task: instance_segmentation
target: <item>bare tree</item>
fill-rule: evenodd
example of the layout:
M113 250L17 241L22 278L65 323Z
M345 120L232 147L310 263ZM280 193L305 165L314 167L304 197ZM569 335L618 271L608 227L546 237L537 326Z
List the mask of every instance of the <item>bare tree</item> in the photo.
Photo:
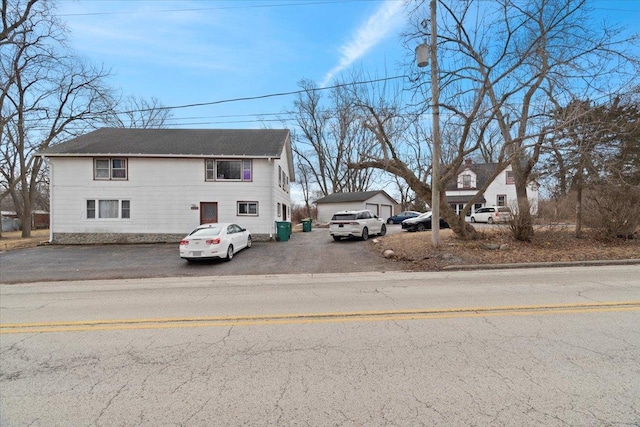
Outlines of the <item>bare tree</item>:
M609 105L603 104L597 105L590 101L572 100L567 106L556 110L554 116L558 126L551 138L550 148L551 154L546 163L547 169L557 177L563 195L570 189L576 194L576 237L582 237L583 213L583 193L586 188L607 184L622 187L638 185L637 161L640 150L638 142L640 138L640 106L631 102L622 103L620 97L616 97Z
M462 2L438 2L439 105L440 109L447 118L443 128L444 158L430 159L441 164L440 189L455 178L465 158L481 150L482 156L492 158L497 166L494 177L508 166L512 166L518 203L518 221L514 227L514 236L520 240L530 240L533 235L533 225L527 192L547 134L553 130L548 114L556 102L588 84L590 90L616 90L605 86L615 74L621 86L631 79L637 79L637 73L630 72L637 63L626 51L637 39L622 37L620 32L608 28L600 29L591 25L584 0L535 0L523 2L513 0L477 1L470 0ZM404 136L391 132L388 125L398 118L388 106L369 101L360 103L370 120L367 127L376 137L381 147L381 157L360 163L359 167L375 167L402 176L419 197L430 199L431 187L408 166L402 146ZM430 36L426 0L409 3L409 16L416 30L405 38L412 52L415 45ZM469 200L459 218L442 199L442 215L457 234L468 237L476 236L472 227L464 222L463 218L485 189L479 189L476 199ZM424 99L422 113L427 112L432 98L422 77L430 74L422 71L416 75L415 95Z
M375 173L371 170L351 170L348 165L361 159L364 154L375 150L375 145L370 141L360 125L360 120L347 91L343 85L337 84L331 89L328 102L323 102L322 92L318 90L314 83L306 79L299 84L304 90L294 103L297 123L300 129L299 133L294 134L294 151L299 159L300 164L297 170L303 170L308 178L308 185L317 187L322 195L339 192L368 190L371 185Z
M16 2L12 13L3 15L5 36L0 60L2 93L0 97L0 125L2 164L2 177L0 199L10 195L13 199L16 210L22 221L22 237L29 237L31 232L31 213L42 177L43 159L36 153L59 141L80 133L90 124L106 114L113 102L103 80L109 75L104 69L90 66L68 53L64 47L66 39L63 26L57 21L48 1L37 2ZM3 13L7 7L3 1Z
M138 97L131 95L120 101L116 101L112 113L105 118L107 126L122 128L137 128L141 129L156 128L161 128L165 127L167 122L172 116L170 109L166 108L157 98L153 97L148 100L142 97Z
M16 33L18 28L28 20L32 9L38 0L28 0L25 5L21 1L11 2L7 0L2 0L1 18L2 20L2 30L0 33L0 46L7 43L11 43L12 41L10 37Z

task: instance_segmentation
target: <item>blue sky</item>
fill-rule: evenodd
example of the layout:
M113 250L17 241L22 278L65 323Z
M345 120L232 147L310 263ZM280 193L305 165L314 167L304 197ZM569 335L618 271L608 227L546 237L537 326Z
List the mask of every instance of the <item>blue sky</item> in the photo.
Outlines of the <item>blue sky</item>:
M103 64L113 72L112 83L125 94L148 98L157 97L166 107L264 95L299 90L298 82L305 77L323 86L342 72L355 68L383 77L404 74L398 67L403 54L399 36L404 24L402 1L354 1L300 0L220 1L60 1L58 11L71 31L71 47L80 55L95 63ZM174 120L169 124L183 127L240 128L257 128L265 126L256 115L281 113L292 108L294 96L285 96L257 100L228 103L212 106L173 110ZM282 127L281 123L266 123L274 127ZM276 116L262 116L274 120Z
M58 0L58 12L70 30L70 46L78 55L112 70L111 83L125 95L158 99L167 107L204 103L297 91L300 79L310 79L323 87L341 74L360 69L367 77L381 78L407 74L401 64L414 53L403 50L400 34L406 25L402 0L207 0L179 1L129 0ZM193 128L239 128L284 127L277 119L293 108L294 95L289 95L200 107L175 109L168 127ZM615 24L625 25L638 32L640 19L640 0L591 0L597 19L606 19Z
M406 74L401 63L412 53L403 50L400 35L406 24L402 0L207 0L179 1L129 0L58 0L58 10L71 32L71 47L80 55L112 70L111 83L126 95L148 98L155 97L166 106L176 106L266 95L299 90L298 83L303 77L324 86L343 72L362 70L367 76L386 77ZM276 119L275 115L291 109L294 95L173 110L174 118L169 126L204 128L236 128L283 127L279 122L261 122L259 118ZM640 0L592 0L591 5L600 17L637 29L640 21Z

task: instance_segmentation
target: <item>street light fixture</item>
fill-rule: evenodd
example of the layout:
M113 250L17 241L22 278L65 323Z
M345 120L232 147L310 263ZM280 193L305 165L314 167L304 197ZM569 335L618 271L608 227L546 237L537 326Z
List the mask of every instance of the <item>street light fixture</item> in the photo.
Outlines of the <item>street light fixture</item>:
M437 0L430 0L430 34L431 38L429 46L425 43L420 45L416 48L417 63L418 67L426 67L431 61L431 69L432 115L433 148L432 153L432 199L431 203L432 215L432 245L435 249L439 246L440 212L440 175L439 168L440 164L441 138L439 125L440 121L439 114L439 95L437 49L436 1Z

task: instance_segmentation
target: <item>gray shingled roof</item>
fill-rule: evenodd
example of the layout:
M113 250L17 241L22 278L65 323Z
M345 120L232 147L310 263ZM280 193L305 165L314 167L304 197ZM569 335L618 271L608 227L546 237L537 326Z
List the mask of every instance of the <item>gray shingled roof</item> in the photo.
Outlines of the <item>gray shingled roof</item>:
M280 157L289 136L288 129L250 129L246 130L226 129L145 129L103 128L53 146L39 153L44 156L91 156L95 155L158 156L219 156Z
M324 197L315 201L315 203L334 203L357 202L366 201L379 193L383 194L395 203L395 200L382 190L376 191L355 192L339 193L334 193Z
M473 171L477 176L476 187L472 189L482 188L486 184L490 177L495 171L499 165L496 163L490 163L474 164L476 163L469 165L463 165L458 169L458 174L462 173L465 169L469 169ZM460 190L457 186L457 180L451 180L446 187L446 191L451 191Z

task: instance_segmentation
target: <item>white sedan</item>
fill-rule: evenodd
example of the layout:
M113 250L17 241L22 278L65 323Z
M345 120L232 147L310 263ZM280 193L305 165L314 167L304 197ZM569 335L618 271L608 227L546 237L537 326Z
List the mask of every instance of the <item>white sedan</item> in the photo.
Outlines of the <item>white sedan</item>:
M244 248L250 248L252 243L251 236L248 230L236 224L228 223L214 223L210 224L203 224L197 227L184 238L180 242L180 257L190 262L202 259L212 259L217 258L229 261L233 258L234 254Z

